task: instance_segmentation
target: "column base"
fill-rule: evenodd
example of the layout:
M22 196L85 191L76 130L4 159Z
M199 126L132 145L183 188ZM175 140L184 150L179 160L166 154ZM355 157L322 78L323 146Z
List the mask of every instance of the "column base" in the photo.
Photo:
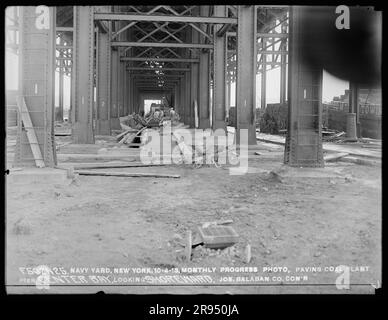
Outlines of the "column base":
M97 120L96 123L96 134L101 135L109 135L111 134L110 125L110 120Z

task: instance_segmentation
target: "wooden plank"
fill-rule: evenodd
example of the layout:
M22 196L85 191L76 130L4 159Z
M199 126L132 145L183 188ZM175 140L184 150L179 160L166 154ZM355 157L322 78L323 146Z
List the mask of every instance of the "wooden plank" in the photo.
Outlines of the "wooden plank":
M146 167L161 166L165 166L165 164L134 164L130 163L126 164L127 163L121 164L112 164L106 163L108 164L92 164L86 165L88 164L82 164L74 166L75 171L76 170L83 169L96 169L115 168L120 168L139 167Z
M132 133L139 131L135 129L130 128L132 129L130 129L126 130L118 135L116 137L117 140L120 140L122 137L131 132L134 132Z
M41 168L45 167L45 162L44 164L43 158L39 145L33 125L30 117L29 112L25 103L24 97L19 97L18 102L19 107L21 111L21 118L25 128L34 159L35 159L35 163L37 167ZM21 106L20 104L21 101Z
M143 177L162 178L180 178L180 175L167 174L149 173L137 173L117 172L96 171L81 170L77 170L74 172L80 175L101 176L107 176L128 177Z
M131 138L132 138L131 140L137 136L139 136L139 135L142 131L146 129L146 127L144 127L142 128L135 133L129 133L124 136L119 142L118 144L122 144L127 142L125 141L127 141Z

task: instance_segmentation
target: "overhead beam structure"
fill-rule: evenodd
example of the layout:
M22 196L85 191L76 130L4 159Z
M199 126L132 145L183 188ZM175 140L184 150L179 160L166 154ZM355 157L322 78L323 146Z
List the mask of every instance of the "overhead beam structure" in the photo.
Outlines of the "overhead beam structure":
M141 57L135 58L137 57L121 57L120 61L147 61L166 62L174 62L193 63L198 63L199 61L199 59L184 58L164 58L146 57L148 58Z
M118 41L112 41L111 44L114 47L150 47L163 48L167 46L167 47L174 48L188 48L207 49L211 49L214 47L213 46L209 44L189 43L172 43L167 42L163 43L153 42L138 42Z

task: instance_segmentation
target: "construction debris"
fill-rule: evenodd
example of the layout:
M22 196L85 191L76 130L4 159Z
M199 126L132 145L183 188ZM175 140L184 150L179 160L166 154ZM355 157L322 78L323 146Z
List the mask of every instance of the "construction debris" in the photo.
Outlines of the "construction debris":
M205 247L212 248L223 248L231 246L237 242L239 237L235 230L230 226L219 226L210 226L206 228L198 227L199 234L203 240Z

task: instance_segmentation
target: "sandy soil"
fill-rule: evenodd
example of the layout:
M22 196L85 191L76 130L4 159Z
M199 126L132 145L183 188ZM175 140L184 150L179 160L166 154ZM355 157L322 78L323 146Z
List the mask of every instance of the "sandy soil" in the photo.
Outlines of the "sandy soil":
M230 176L227 168L205 167L196 169L189 166L174 166L159 168L141 168L111 169L112 171L135 172L154 172L180 174L181 179L101 177L80 176L63 184L7 184L7 283L9 292L37 292L34 284L26 288L20 268L44 265L69 269L73 267L143 267L168 269L186 267L217 267L216 273L208 274L216 281L223 276L237 276L220 272L220 267L245 266L257 267L259 276L280 276L279 281L261 282L259 286L252 283L229 286L120 286L110 283L87 286L50 287L46 292L107 292L152 293L319 293L323 292L344 293L333 285L338 275L334 272L295 272L297 267L319 267L344 265L353 267L368 266L368 272L351 271L349 293L373 292L372 285L381 280L381 168L342 163L329 164L325 169L327 176L311 177L296 176L278 180L264 171L280 169L283 156L282 147L277 147L271 153L263 143L259 143L260 155L250 154L249 165L257 171L241 176ZM232 218L232 225L241 238L233 251L220 252L205 250L200 246L193 249L192 261L184 261L182 244L187 230L195 232L202 222ZM287 267L292 273L262 272L264 267ZM309 278L299 282L284 280L286 275L305 275ZM249 242L253 259L246 264L245 247Z

